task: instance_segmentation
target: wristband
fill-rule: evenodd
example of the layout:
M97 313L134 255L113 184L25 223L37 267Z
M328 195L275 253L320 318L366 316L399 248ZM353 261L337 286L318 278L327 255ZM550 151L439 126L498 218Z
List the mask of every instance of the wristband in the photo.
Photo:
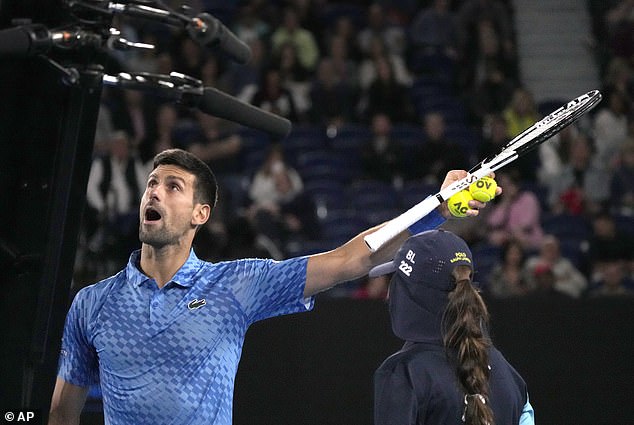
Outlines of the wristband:
M433 229L444 223L447 220L435 208L434 210L419 220L408 227L409 232L413 235L420 233L424 231Z

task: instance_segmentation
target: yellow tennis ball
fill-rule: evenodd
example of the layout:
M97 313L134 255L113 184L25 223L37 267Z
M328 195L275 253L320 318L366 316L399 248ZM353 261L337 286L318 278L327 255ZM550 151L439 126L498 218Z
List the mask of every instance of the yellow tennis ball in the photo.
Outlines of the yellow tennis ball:
M450 197L447 202L449 211L453 216L458 217L465 217L468 209L470 209L468 202L474 199L471 194L468 190L463 190Z
M469 191L474 199L483 202L488 202L492 200L496 194L497 184L495 180L487 176L485 176L473 183L469 187Z

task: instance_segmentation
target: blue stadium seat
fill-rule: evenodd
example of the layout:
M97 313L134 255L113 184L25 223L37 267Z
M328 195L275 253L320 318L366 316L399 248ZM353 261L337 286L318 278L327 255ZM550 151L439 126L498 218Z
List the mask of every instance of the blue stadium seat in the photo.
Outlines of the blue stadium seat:
M402 188L398 191L399 195L400 203L402 209L408 209L425 199L427 196L435 194L439 189L439 185L427 183L419 180L405 182Z
M325 218L320 221L321 225L321 229L322 239L333 243L339 245L347 241L369 227L368 221L360 212L355 209L346 209L342 210L333 210Z
M617 231L618 231L631 236L634 237L634 216L621 214L613 214L613 217Z
M412 149L421 149L427 138L421 125L403 124L396 124L392 126L391 136L394 141L400 145L403 150Z
M364 211L376 209L393 208L397 207L399 203L397 192L391 184L377 180L359 180L351 184L347 190L347 195L350 203L357 209Z
M291 132L283 142L282 140L282 148L288 160L293 163L300 154L307 151L322 150L327 148L325 129L320 126L301 125L297 126L294 126Z
M372 210L367 210L366 214L366 218L370 226L374 226L383 223L392 219L396 217L403 212L399 209L394 207L389 207L385 208L379 208Z
M347 199L343 185L341 182L328 178L305 181L304 190L311 198L315 205L317 215L319 219L325 219L331 210L340 210L348 207Z
M482 288L486 288L488 277L495 265L499 262L502 251L500 247L492 245L487 242L481 242L471 248L472 253L475 266L474 281L479 282Z
M579 269L583 268L586 258L588 243L586 238L568 237L561 237L559 239L561 255L569 260Z
M345 156L339 153L327 150L320 151L311 151L299 153L296 159L296 166L300 174L305 181L314 180L325 179L329 178L341 182L349 182L360 170L347 160Z
M554 235L560 239L570 239L583 240L588 238L591 233L591 223L584 217L579 215L563 214L544 214L541 219L541 224L545 233Z

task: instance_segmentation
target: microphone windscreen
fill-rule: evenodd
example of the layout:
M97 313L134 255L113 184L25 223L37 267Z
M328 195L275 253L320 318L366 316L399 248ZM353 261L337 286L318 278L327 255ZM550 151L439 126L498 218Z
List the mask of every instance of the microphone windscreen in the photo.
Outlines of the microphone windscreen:
M278 137L283 138L287 136L291 130L292 124L288 119L274 114L244 102L228 94L222 92L214 88L206 87L197 106L202 112L222 118L253 128L267 132Z
M12 28L6 29L0 31L0 57L4 56L17 55L26 56L29 52L31 48L31 39L27 31L21 27L16 27Z

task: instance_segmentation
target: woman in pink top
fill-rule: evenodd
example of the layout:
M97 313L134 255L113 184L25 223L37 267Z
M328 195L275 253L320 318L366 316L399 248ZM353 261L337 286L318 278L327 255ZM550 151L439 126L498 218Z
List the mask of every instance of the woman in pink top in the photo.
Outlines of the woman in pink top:
M490 243L496 246L501 246L509 240L514 239L518 240L526 250L535 250L540 246L543 236L543 232L540 222L541 207L537 198L532 192L521 190L518 179L516 170L510 169L498 173L496 179L504 188L504 195L494 207L487 218L487 224L489 228L488 239Z

